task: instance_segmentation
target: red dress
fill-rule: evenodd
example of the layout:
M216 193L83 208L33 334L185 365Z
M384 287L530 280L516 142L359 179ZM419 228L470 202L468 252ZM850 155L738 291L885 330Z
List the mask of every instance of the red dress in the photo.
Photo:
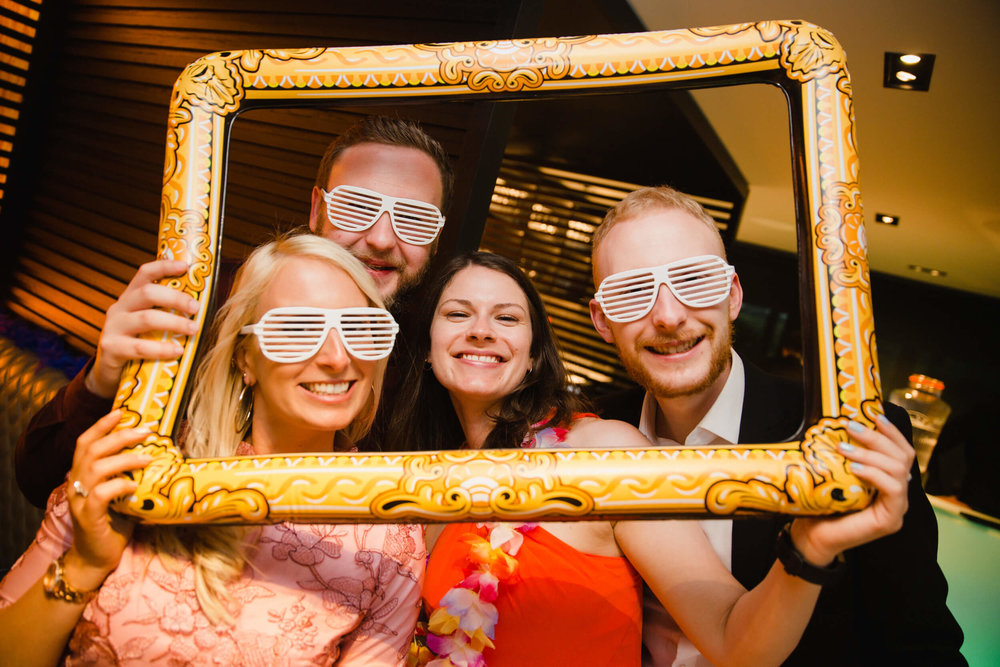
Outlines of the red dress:
M516 554L517 570L511 577L500 582L497 599L493 602L498 612L493 649L486 648L482 654L489 667L522 667L526 665L623 666L640 665L642 580L625 558L593 555L580 552L539 526L523 532L524 540ZM469 545L462 538L471 532L486 537L489 529L471 524L451 524L446 527L437 541L428 564L422 593L429 617L438 606L442 597L465 576L468 566Z

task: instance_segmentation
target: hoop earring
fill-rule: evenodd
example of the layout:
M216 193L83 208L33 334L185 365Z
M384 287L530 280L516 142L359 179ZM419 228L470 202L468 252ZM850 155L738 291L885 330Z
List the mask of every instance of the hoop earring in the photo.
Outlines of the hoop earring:
M237 400L238 406L235 424L235 432L241 434L245 432L251 420L253 409L253 390L251 385L246 384L244 379L244 383Z

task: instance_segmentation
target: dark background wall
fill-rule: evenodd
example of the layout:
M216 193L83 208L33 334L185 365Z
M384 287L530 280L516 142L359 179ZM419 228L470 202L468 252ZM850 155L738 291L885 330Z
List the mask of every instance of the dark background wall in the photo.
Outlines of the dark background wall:
M944 289L877 273L871 276L877 349L884 397L896 387L906 387L908 375L919 372L942 380L946 385L942 396L954 409L941 437L940 463L945 466L933 481L941 491L954 492L966 470L964 447L977 448L974 456L997 463L993 418L989 418L999 399L995 381L1000 368L1000 347L996 344L1000 323L1000 301L966 292ZM782 349L799 350L798 311L795 255L739 243L731 245L728 256L741 277L745 295L744 313L738 325L735 348L759 365L776 372L799 373L797 363L782 355Z

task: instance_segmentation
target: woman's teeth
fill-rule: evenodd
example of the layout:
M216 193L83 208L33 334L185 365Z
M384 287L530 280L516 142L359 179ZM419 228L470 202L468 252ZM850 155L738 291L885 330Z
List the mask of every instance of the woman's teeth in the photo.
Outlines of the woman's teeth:
M467 354L468 353L460 355L462 359L473 361L495 363L499 363L503 360L500 357L491 355L485 355Z
M334 383L303 383L302 386L312 393L324 395L336 395L346 393L350 386L350 382L346 382Z

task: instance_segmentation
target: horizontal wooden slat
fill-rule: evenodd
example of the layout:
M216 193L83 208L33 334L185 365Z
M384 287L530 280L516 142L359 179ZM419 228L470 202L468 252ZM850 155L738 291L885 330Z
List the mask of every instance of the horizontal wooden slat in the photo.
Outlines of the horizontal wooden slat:
M126 283L104 273L97 271L70 257L59 253L56 249L48 245L42 245L35 243L26 243L23 248L22 257L25 262L34 261L44 266L46 270L58 271L65 276L67 280L75 280L87 286L91 287L102 295L109 297L109 301L113 301L124 289ZM99 304L101 296L94 295L93 302ZM58 284L54 279L49 281Z
M83 340L97 340L98 334L104 322L104 313L90 307L85 303L29 277L22 276L23 280L13 286L11 292L26 306L31 308L51 321L59 323L61 328Z
M275 12L274 0L213 0L209 6L204 0L143 0L141 7L148 9L161 9L182 10L186 13L211 11L229 14L240 11ZM336 14L347 16L366 16L376 19L387 20L392 18L409 19L413 14L413 0L380 0L376 5L369 1L349 0L339 0ZM468 21L490 22L494 20L497 12L510 4L494 0L463 0L461 7L462 19ZM426 15L440 17L455 12L456 3L452 0L422 0L420 6ZM136 0L86 0L76 4L83 8L101 8L106 11L116 8L135 9ZM315 5L286 3L279 8L283 12L297 14L306 13L317 14ZM39 4L30 2L26 4Z
M46 213L38 211L35 218L37 222L45 225L46 229L82 245L86 247L94 253L95 257L104 256L131 264L136 267L151 258L152 248L144 250L121 242L112 237Z
M71 295L79 299L84 303L92 306L100 313L104 313L110 305L114 303L115 299L91 287L69 275L27 258L23 258L22 261L27 273L49 286L58 292ZM84 314L89 311L81 310Z
M101 272L106 273L113 279L119 281L123 288L132 277L138 265L120 261L113 257L100 254L72 239L66 237L40 225L32 225L29 229L25 247L31 252L32 243L51 249L56 252L95 271L100 267ZM112 290L108 293L117 295L121 290Z

